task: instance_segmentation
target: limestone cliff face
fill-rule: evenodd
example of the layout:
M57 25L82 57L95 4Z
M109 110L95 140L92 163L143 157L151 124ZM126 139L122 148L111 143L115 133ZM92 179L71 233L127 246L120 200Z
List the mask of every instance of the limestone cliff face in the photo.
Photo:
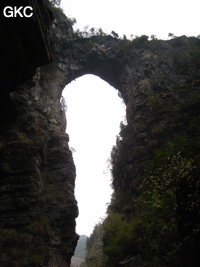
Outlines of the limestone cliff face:
M169 140L176 136L184 133L185 129L186 110L184 112L182 102L189 101L199 95L199 84L200 80L199 59L200 40L196 38L188 38L184 36L167 41L153 40L149 42L143 38L130 42L123 40L119 40L110 36L95 36L88 38L77 38L69 37L66 42L66 35L61 35L55 39L58 60L57 63L59 69L63 75L63 83L68 84L73 80L85 74L93 74L98 76L116 88L120 93L126 105L126 110L128 126L134 136L133 140L129 140L127 144L131 150L131 156L127 155L127 172L129 168L128 165L134 165L134 173L130 173L132 177L138 177L146 163L151 157L156 149L164 147ZM196 108L194 108L192 116L200 111ZM134 151L136 157L132 157Z
M46 66L38 69L36 75L31 79L20 85L17 91L10 93L10 106L12 110L6 120L2 120L0 131L0 204L1 211L0 224L1 229L0 254L2 266L35 266L68 267L77 241L77 236L75 232L75 219L78 215L78 209L74 194L75 168L72 156L68 146L69 136L65 133L66 119L60 100L62 91L66 85L76 78L86 74L93 74L99 76L117 89L121 93L127 108L127 123L135 138L126 141L131 153L127 152L124 167L128 177L135 179L141 174L146 163L152 156L155 149L165 146L168 140L184 131L184 112L181 108L181 102L186 98L190 99L200 93L200 78L199 59L194 60L194 54L200 50L200 39L182 37L168 41L145 41L141 39L136 43L119 40L110 36L95 36L88 38L79 38L73 34L69 21L63 16L55 13L56 21L51 30L54 57L53 62Z
M75 168L71 153L68 147L68 136L65 132L66 121L64 112L60 103L60 92L64 85L61 75L56 70L54 62L42 75L39 68L32 79L27 80L27 72L30 76L29 65L32 72L36 67L50 62L51 58L47 60L46 55L37 53L37 43L43 49L45 45L44 40L36 39L36 46L22 46L29 56L33 51L35 56L32 61L28 59L20 63L20 79L18 79L18 71L10 73L16 63L14 56L13 60L5 60L8 66L8 72L5 68L6 77L10 76L11 83L3 83L4 92L1 96L2 104L0 131L0 204L1 215L0 220L0 266L69 266L70 259L73 254L78 237L75 232L75 219L78 214L77 204L74 195ZM25 40L29 43L30 39L28 33ZM28 28L37 32L37 23L35 28ZM28 80L20 86L18 82ZM22 30L19 25L17 35ZM51 19L45 23L51 24ZM44 51L49 54L49 48ZM15 39L16 35L9 37ZM28 71L23 73L23 68ZM7 38L4 44L6 48ZM8 95L8 91L14 91ZM48 37L47 31L44 36Z
M76 236L74 232L75 226L75 219L78 213L74 196L74 189L75 169L72 158L71 153L68 148L68 136L64 131L65 127L62 118L63 117L58 115L63 113L58 98L57 102L51 99L51 95L46 92L38 84L34 87L28 88L24 84L21 89L11 94L12 100L15 106L15 117L7 130L1 133L1 221L3 244L1 248L2 256L2 262L11 266L36 266L43 263L46 266L68 266L69 259L73 252L73 248L76 243ZM57 116L52 115L57 113Z

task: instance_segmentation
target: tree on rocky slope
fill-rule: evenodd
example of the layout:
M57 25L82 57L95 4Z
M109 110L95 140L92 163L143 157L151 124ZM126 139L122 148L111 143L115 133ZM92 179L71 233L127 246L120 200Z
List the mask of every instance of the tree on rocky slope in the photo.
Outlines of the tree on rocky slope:
M102 226L100 222L99 224L95 225L94 229L90 237L87 239L86 246L87 251L86 256L85 262L81 264L81 267L103 267L103 261L102 242L102 236L103 232L102 231Z

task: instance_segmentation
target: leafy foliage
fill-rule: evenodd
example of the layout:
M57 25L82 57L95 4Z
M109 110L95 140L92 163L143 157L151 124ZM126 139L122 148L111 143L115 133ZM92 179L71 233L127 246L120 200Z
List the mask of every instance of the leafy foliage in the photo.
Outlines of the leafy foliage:
M77 29L74 33L74 37L77 38L88 38L94 36L106 36L106 33L101 29L103 28L98 28L98 29L93 27L88 30L88 26L85 26L82 31L79 29Z
M111 34L114 38L119 38L119 35L114 31L112 31Z
M143 192L138 201L138 203L142 209L141 218L144 223L143 230L148 236L146 244L148 244L148 250L151 249L151 255L155 259L161 259L160 266L172 266L180 260L179 256L183 247L188 246L188 239L190 243L194 241L194 235L199 235L199 225L198 221L192 222L192 229L189 230L187 236L184 232L180 233L179 225L182 224L183 228L188 228L187 222L186 222L184 217L193 215L198 216L199 212L199 191L200 187L198 174L197 170L199 169L199 151L197 154L197 149L199 150L199 141L190 138L184 137L176 140L168 145L167 149L163 151L158 151L155 158L147 171L145 179L142 186ZM188 188L187 192L183 191L184 186ZM147 257L148 261L152 259Z
M143 46L148 45L149 41L148 40L149 37L146 35L140 35L142 36L137 36L131 40L126 39L120 40L119 39L120 49L123 50L127 50L133 47L139 47ZM153 39L152 37L152 40L156 40L155 38Z
M147 168L144 180L140 187L141 193L136 202L137 210L136 215L129 219L122 214L120 210L113 212L109 212L107 219L103 223L104 232L103 241L103 249L106 261L106 266L118 266L122 265L129 266L176 266L180 261L180 257L184 257L183 252L187 254L186 248L189 249L192 245L197 246L200 230L199 215L199 191L200 193L199 168L199 139L196 137L191 138L187 137L183 137L170 142L166 150L157 151L155 158Z
M99 224L95 225L93 232L86 242L86 246L87 250L85 262L81 264L81 267L103 267L103 260L102 241L102 237L103 233L102 230L102 226L100 222Z
M146 168L143 178L138 191L135 195L131 194L130 185L130 180L126 185L126 179L124 182L123 155L127 161L130 148L126 150L124 141L130 134L129 130L127 126L122 126L120 137L118 137L116 147L113 148L111 157L114 193L112 199L111 205L108 209L108 215L103 224L104 233L103 238L103 249L105 261L105 266L132 266L137 267L148 266L152 267L157 266L178 266L184 262L189 261L186 266L198 266L199 258L197 250L199 246L200 234L200 211L199 207L200 185L200 163L199 116L195 116L192 120L188 122L187 135L175 139L167 144L166 149L156 151L155 157Z
M134 240L135 235L134 234L134 227L135 223L133 221L133 225L130 221L128 221L121 215L117 213L111 212L113 213L109 213L109 215L105 220L103 224L104 233L103 240L103 250L105 258L105 266L121 266L121 264L132 257L133 257L133 252L134 250L136 255L138 250L136 246L136 242Z

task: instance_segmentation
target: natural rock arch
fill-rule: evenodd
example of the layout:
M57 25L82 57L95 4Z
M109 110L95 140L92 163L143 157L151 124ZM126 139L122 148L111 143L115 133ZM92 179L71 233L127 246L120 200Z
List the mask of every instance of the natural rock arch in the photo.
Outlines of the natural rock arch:
M166 41L137 42L127 43L109 36L94 36L90 38L71 39L65 35L60 34L58 39L55 39L55 56L56 60L50 65L41 69L41 81L46 73L51 73L51 77L44 83L42 88L47 88L49 95L57 102L64 87L73 80L85 74L93 74L98 76L110 84L119 91L126 105L126 111L128 127L132 134L132 139L126 141L128 149L131 153L127 153L124 165L124 170L131 179L124 182L128 183L134 180L138 180L144 170L144 167L152 157L156 149L164 147L174 137L185 132L185 127L184 123L177 114L183 112L180 102L185 101L185 94L189 98L199 93L200 72L197 64L189 67L192 57L188 57L189 50L199 46L199 39L182 37L174 40ZM60 121L60 116L57 116L56 121ZM58 114L56 107L54 115ZM44 85L47 81L48 86Z
M56 15L58 27L54 27L51 34L53 43L54 57L53 63L41 68L33 80L27 82L20 86L19 90L11 93L12 106L14 110L11 117L1 125L0 161L1 165L0 173L1 199L1 220L0 224L2 237L0 249L1 263L12 266L17 260L21 266L39 265L52 266L68 266L76 244L77 238L75 231L75 219L78 215L77 203L74 197L75 168L68 144L68 136L65 132L66 119L60 104L60 98L64 87L74 79L87 73L95 74L116 88L121 94L126 105L128 127L132 134L132 139L127 141L128 150L134 153L127 153L124 167L128 174L133 180L140 176L146 163L152 156L155 150L162 147L175 136L185 131L184 126L184 110L181 105L183 101L198 94L200 90L200 79L199 60L194 58L195 53L199 48L199 39L182 37L167 41L154 40L150 42L139 39L135 42L119 40L109 36L95 36L88 38L80 38L74 37L68 21L63 16ZM134 170L130 173L130 164L134 164Z

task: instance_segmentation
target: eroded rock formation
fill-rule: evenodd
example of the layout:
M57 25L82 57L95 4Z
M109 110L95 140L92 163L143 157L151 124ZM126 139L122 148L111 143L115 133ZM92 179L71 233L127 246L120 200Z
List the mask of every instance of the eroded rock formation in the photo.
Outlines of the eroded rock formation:
M183 37L168 41L149 41L140 39L136 43L116 39L110 36L95 36L88 38L79 38L73 34L69 21L61 14L55 14L56 20L51 30L53 50L53 62L46 66L39 68L33 78L20 85L16 91L10 93L12 110L6 118L2 120L0 127L0 202L1 215L0 220L1 233L0 256L2 266L49 266L54 267L63 266L69 266L77 240L77 236L75 232L75 219L78 215L78 209L74 194L75 168L72 156L68 146L69 136L65 133L66 125L66 119L60 100L63 88L73 80L85 74L95 74L116 88L121 94L127 108L127 122L134 136L133 140L127 140L128 147L124 169L127 173L128 179L136 179L143 171L145 164L152 156L155 149L165 146L168 140L184 131L184 112L181 108L182 100L192 98L199 94L200 86L200 78L199 59L194 60L195 55L200 49L200 39ZM193 111L198 113L198 107Z

